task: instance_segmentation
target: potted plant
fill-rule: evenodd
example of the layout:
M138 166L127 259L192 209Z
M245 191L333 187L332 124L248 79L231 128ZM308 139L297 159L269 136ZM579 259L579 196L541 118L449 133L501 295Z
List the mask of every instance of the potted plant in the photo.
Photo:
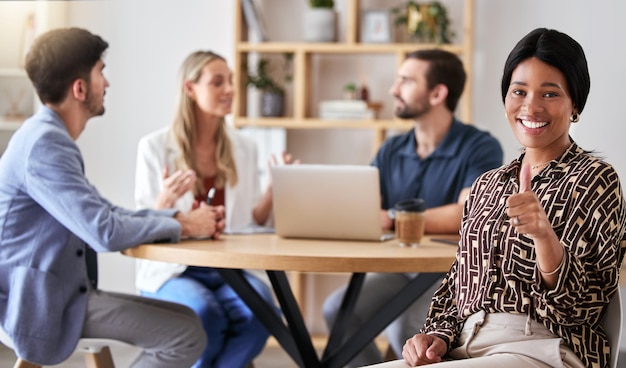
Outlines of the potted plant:
M390 11L396 16L395 22L396 26L402 26L406 27L406 31L412 38L421 42L425 42L441 44L449 44L454 34L449 28L450 20L449 20L446 7L440 2L435 0L429 3L419 3L415 1L408 1L406 6L394 8Z
M348 83L343 87L344 93L344 99L355 100L356 98L356 84L354 83Z
M309 3L312 8L328 8L332 9L334 6L334 1L332 0L309 0Z
M269 59L262 58L257 62L256 75L248 75L248 80L247 84L261 91L261 116L268 117L279 117L284 115L284 109L285 91L284 87L274 80L269 73ZM293 54L288 53L283 55L287 64L291 61ZM285 82L291 82L291 74L287 73L284 78ZM288 65L285 66L284 70L288 70Z
M336 41L336 19L337 19L333 0L308 0L309 4L309 7L304 15L304 40L310 42L332 42Z

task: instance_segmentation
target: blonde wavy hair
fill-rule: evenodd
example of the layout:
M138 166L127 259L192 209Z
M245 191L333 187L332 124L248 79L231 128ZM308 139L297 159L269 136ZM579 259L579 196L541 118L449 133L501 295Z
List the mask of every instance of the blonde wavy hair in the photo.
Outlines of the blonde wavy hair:
M171 135L181 154L176 161L176 168L183 170L191 169L198 173L193 150L197 133L197 119L195 115L195 102L185 92L185 81L196 83L200 79L203 67L214 60L225 60L224 58L210 51L195 51L187 57L180 68L178 84L177 109L170 131ZM216 155L217 173L214 181L216 188L224 188L227 183L232 186L236 185L238 180L236 165L233 155L232 143L226 132L224 119L222 118L216 133ZM194 190L194 195L199 195L206 191L202 178L199 175Z

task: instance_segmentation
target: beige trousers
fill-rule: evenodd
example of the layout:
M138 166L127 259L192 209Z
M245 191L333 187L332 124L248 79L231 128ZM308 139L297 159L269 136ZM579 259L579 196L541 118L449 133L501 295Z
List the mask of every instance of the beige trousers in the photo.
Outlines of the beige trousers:
M544 325L533 320L526 316L506 313L488 314L480 312L469 317L465 323L459 339L460 346L452 350L448 355L449 361L429 365L429 367L446 368L457 368L461 367L476 368L526 367L545 368L555 367L572 368L585 368L579 358L563 343L562 339L551 333ZM375 365L369 367L386 368L405 368L409 365L403 360L398 360Z

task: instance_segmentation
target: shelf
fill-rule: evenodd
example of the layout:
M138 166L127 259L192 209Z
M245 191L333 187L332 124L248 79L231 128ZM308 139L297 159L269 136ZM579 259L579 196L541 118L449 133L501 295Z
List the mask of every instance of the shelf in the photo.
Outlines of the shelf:
M236 52L258 52L277 53L290 52L294 53L299 52L307 53L350 54L365 54L372 53L391 54L400 52L404 54L420 49L440 48L458 54L463 53L463 49L462 45L409 43L363 44L365 43L285 43L278 42L266 43L248 43L244 42L236 45Z
M298 129L366 129L385 130L389 129L408 130L412 128L412 122L399 120L375 119L377 120L325 120L312 118L304 119L298 119L290 117L270 118L261 117L257 118L246 118L240 117L234 120L235 127L256 127L275 128Z
M21 68L8 68L4 67L6 68L0 68L0 76L5 77L22 77L27 78L27 74L25 70Z
M7 120L4 118L0 117L0 131L14 131L18 129L21 125L22 123L21 121Z

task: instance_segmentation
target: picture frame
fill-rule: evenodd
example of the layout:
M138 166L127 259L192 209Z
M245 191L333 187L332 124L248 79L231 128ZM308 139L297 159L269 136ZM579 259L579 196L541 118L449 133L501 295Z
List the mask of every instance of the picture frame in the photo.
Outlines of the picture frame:
M384 10L367 10L362 12L360 32L360 39L362 43L387 43L391 42L391 32L390 15L388 11Z

